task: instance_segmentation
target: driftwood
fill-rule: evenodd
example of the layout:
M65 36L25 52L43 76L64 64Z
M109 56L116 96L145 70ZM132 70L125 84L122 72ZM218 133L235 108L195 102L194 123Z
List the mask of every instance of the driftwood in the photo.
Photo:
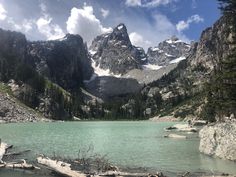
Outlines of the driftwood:
M158 173L153 175L148 173L130 173L126 172L114 171L110 171L100 174L97 175L99 176L125 176L140 177L140 176L147 177L162 177L165 176L161 173Z
M72 170L70 166L71 166L70 164L60 161L49 159L51 158L39 157L38 156L37 161L38 163L45 166L50 169L57 173L70 177L85 177L88 175L81 173L82 172Z
M72 170L70 166L72 165L61 161L53 160L49 158L45 157L38 157L37 159L38 163L45 166L49 169L59 174L69 177L85 177L89 175L83 173L79 171ZM165 176L161 173L158 173L154 175L152 175L148 173L129 173L117 171L107 171L107 172L99 174L93 175L94 177L111 176L130 176L137 177L141 176L152 177L163 177Z
M28 151L24 151L16 153L7 153L7 150L13 147L12 145L7 145L7 144L0 141L0 168L12 168L27 169L31 169L29 170L35 169L39 169L39 168L30 164L26 163L26 161L24 159L19 162L4 162L3 159L4 156L17 155L19 155L25 152L29 152Z
M35 166L31 164L28 164L23 158L22 162L18 163L20 162L11 162L7 163L5 162L2 164L0 164L0 168L11 168L15 169L13 168L24 169L32 170L35 169L40 169L40 168Z

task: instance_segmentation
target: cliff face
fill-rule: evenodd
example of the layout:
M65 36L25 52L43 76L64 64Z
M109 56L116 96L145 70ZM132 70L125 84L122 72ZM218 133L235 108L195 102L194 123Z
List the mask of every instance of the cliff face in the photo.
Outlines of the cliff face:
M191 66L196 66L201 65L207 69L208 69L210 73L214 68L218 66L218 63L228 56L233 46L230 43L232 42L233 38L231 31L232 27L228 26L227 21L227 17L223 16L211 27L210 27L203 31L199 42L197 48L196 52L196 56L191 60Z
M24 35L20 33L16 32L7 31L0 29L0 56L2 57L11 55L12 56L17 56L19 61L25 59L26 51L27 41Z
M71 35L67 34L62 40L49 41L41 42L32 42L28 44L27 49L28 58L38 72L46 77L53 82L56 83L64 88L69 90L78 89L80 85L82 85L83 80L88 80L91 76L93 72L91 65L91 60L88 54L87 49L84 43L82 38L78 35Z

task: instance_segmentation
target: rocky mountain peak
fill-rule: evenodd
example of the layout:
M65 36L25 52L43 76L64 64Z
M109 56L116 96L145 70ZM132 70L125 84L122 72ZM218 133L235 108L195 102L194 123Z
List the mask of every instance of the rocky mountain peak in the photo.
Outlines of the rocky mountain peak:
M166 65L173 63L179 62L181 60L186 59L186 58L188 55L191 48L192 47L188 44L182 41L175 36L172 36L171 38L164 41L158 44L158 46L149 48L147 54L149 63L159 65L161 66Z
M137 48L131 44L127 30L126 26L122 23L120 24L114 28L112 32L106 33L96 37L92 43L90 47L90 52L95 63L95 67L99 67L99 69L106 70L107 70L111 73L118 75L122 75L133 69L137 69L141 68L140 63L142 58L146 58L142 48Z

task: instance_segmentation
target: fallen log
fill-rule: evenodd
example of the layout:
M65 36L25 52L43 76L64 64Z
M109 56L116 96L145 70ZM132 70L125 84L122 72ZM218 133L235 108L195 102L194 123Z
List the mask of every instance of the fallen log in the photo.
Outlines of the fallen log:
M0 164L0 168L11 168L15 169L13 168L24 169L31 170L36 169L40 169L40 168L35 166L31 164L28 164L23 158L22 162L18 163L20 162L11 162L7 163L5 162L2 164Z
M49 159L51 158L42 157L38 157L37 160L38 163L45 166L50 169L57 173L61 174L65 176L72 177L86 177L87 175L82 173L78 171L72 170L70 166L71 166L70 164L60 161Z
M161 177L165 176L160 172L161 173L157 173L153 175L154 174L144 173L132 173L117 171L110 171L100 174L96 175L99 176L127 176L138 177L142 176L151 177Z

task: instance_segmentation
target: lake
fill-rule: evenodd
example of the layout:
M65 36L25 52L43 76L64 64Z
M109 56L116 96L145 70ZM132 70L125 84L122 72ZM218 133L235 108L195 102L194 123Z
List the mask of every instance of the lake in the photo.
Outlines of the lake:
M0 124L0 137L3 141L15 146L14 152L28 149L32 151L26 156L30 160L34 160L37 154L45 154L51 156L55 154L64 157L69 157L74 158L78 157L78 153L91 148L90 152L102 155L106 155L110 162L120 167L124 167L137 168L141 167L153 171L163 171L171 176L177 173L183 173L187 171L194 172L220 172L236 174L236 163L206 156L198 152L199 140L197 134L188 135L188 139L177 139L162 138L166 133L164 128L177 123L169 122L129 121L113 121L109 122L99 121L94 122L65 122L43 123L32 123ZM29 176L36 176L30 173L22 175L20 172L12 172L1 169L0 177L9 177L9 174L14 177Z

